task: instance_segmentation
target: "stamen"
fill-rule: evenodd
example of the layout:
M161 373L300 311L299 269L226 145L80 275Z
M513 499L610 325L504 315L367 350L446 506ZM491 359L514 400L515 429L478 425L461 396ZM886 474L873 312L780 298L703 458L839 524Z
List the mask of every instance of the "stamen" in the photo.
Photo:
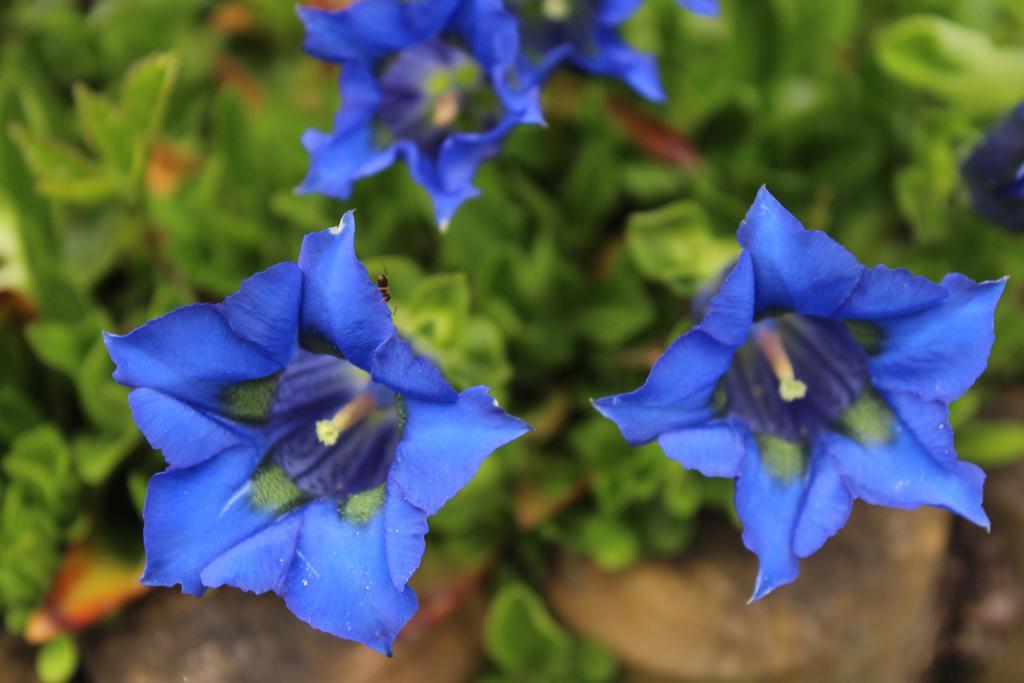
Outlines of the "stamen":
M375 411L378 406L376 400L368 392L361 392L346 404L329 420L318 420L315 425L317 437L322 444L329 447L336 444L341 434L355 425Z
M542 13L545 19L556 22L565 20L571 15L571 3L567 0L542 0Z
M446 128L454 124L458 117L460 112L460 97L457 91L449 90L438 96L434 110L432 122L437 128Z
M764 328L760 328L755 334L755 340L767 361L779 383L779 395L786 403L805 398L807 391L807 385L795 377L794 368L777 331Z

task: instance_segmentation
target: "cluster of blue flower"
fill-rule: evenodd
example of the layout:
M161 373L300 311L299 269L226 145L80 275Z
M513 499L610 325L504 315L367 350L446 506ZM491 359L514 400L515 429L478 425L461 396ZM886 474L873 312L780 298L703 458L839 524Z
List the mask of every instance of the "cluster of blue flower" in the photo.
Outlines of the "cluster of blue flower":
M394 639L418 607L409 582L424 553L427 520L469 481L490 452L530 431L527 424L504 413L482 385L457 392L434 365L398 335L383 295L356 256L351 212L338 227L307 235L298 258L253 276L221 304L198 304L176 310L125 335L105 336L118 381L133 389L129 399L138 425L169 466L151 480L144 510L147 564L143 582L193 592L224 585L281 595L294 613L317 628L389 653ZM656 440L667 456L707 476L734 478L744 542L761 564L752 600L798 577L799 560L814 553L845 524L855 499L896 508L942 506L985 528L989 523L982 506L983 471L956 458L948 409L983 373L994 338L993 317L1005 280L979 283L955 273L936 283L902 270L865 266L824 232L808 231L763 188L737 231L742 251L734 266L696 312L698 325L671 344L639 389L593 402L634 445ZM310 52L345 63L341 83L345 102L333 133L306 135L313 162L305 188L345 195L354 180L404 156L417 179L431 190L442 221L472 192L472 174L514 124L540 120L535 88L555 65L567 59L584 69L620 77L647 97L660 96L653 64L621 43L614 28L635 9L637 1L512 2L510 11L498 0L410 2L366 0L340 12L302 9ZM712 2L689 2L693 8L713 11Z
M342 101L331 132L307 131L302 141L310 156L310 170L299 190L348 199L354 181L377 173L403 158L415 179L431 196L439 225L445 227L460 204L479 193L472 183L480 164L497 153L510 131L520 124L543 124L538 89L558 66L568 63L584 71L620 79L648 100L660 101L664 98L654 58L631 48L620 36L619 26L636 12L643 0L417 0L373 0L335 11L300 6L299 14L306 28L305 50L317 58L342 65L339 83ZM679 0L681 4L701 14L717 14L717 0Z
M1000 226L1015 232L1024 232L1024 103L1021 103L1002 120L994 126L974 149L963 164L962 171L974 208L982 215Z

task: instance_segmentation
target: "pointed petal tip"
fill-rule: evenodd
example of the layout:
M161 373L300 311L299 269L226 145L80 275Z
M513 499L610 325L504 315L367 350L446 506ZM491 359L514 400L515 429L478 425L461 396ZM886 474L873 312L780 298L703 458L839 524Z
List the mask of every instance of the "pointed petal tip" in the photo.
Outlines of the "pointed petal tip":
M979 504L977 510L971 512L971 514L959 513L967 520L986 531L986 533L991 533L992 527L991 521L984 509Z
M343 214L343 215L337 226L335 226L329 229L332 235L350 234L355 232L355 216L354 218L355 209L350 209Z
M746 604L750 605L762 599L780 587L794 581L796 577L779 579L770 579L764 574L763 570L759 570L752 595Z

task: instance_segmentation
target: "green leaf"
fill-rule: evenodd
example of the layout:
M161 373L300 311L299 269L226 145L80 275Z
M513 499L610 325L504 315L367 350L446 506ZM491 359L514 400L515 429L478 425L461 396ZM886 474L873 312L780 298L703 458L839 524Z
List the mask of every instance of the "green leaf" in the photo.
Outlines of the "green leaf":
M584 338L603 348L617 348L636 336L654 320L655 310L646 289L621 251L614 258L612 273L594 285L586 304L579 307L572 324Z
M0 422L0 444L9 442L16 438L19 434L39 424L42 420L41 414L30 398L16 387L10 384L0 384L0 414L3 418Z
M617 662L609 651L596 641L589 639L585 639L580 642L576 657L576 669L580 675L580 679L585 683L604 683L614 680L617 672Z
M1017 48L1003 48L995 45L989 36L984 33L940 17L922 14L905 17L880 30L875 39L875 53L881 66L889 76L905 84L924 91L970 113L982 116L1002 113L1024 98L1024 50Z
M739 248L734 238L726 238L715 235L711 227L711 219L700 205L690 200L683 200L658 209L632 214L627 224L626 241L629 254L643 277L666 285L678 295L692 296L700 285L715 278L738 256Z
M126 426L131 424L130 410L127 401L129 389L118 384L111 378L114 368L101 338L95 335L75 374L75 382L81 406L92 424L100 430L109 434L120 434Z
M625 520L615 517L589 516L580 520L578 529L580 548L591 557L597 565L609 571L617 571L627 567L639 559L641 548L637 530Z
M572 655L573 645L572 638L551 616L541 598L524 584L516 582L503 586L494 597L486 615L483 630L484 646L491 659L504 671L515 674L524 674L532 670L539 679L563 668Z
M66 683L71 680L78 668L79 662L79 653L77 645L72 636L65 634L51 639L42 646L37 654L36 665L36 673L42 683Z
M71 444L76 468L83 482L90 485L99 485L108 479L113 471L130 455L141 442L141 436L134 424L128 423L120 434L115 435L103 434L83 434L76 437Z
M112 171L117 172L124 180L128 180L128 174L131 168L133 152L132 147L133 132L127 128L122 113L106 98L92 91L85 84L77 83L73 88L75 106L86 143L97 152L103 164Z
M61 372L72 378L76 375L83 356L95 338L99 328L90 320L88 326L82 322L72 323L39 321L31 324L25 331L26 339L35 354L44 364Z
M131 163L128 176L134 185L141 182L150 147L163 122L170 93L177 76L178 62L174 54L158 54L136 62L125 76L120 89L120 106L127 134L132 141L131 154Z
M17 616L36 605L42 598L58 565L66 529L76 513L80 486L72 466L70 452L60 433L52 425L43 425L19 435L0 463L0 470L7 481L0 504L0 609L5 610L12 625L23 626L25 621Z
M41 503L49 510L59 514L67 511L74 502L70 499L77 490L78 484L73 472L70 452L62 435L52 425L43 425L20 435L0 464L0 471L30 499Z
M401 261L394 259L395 277L391 277L389 259L381 257L368 262L374 267L373 273L388 273L395 322L404 335L409 336L422 352L438 361L447 378L458 387L486 384L499 394L511 375L511 369L507 360L503 336L497 325L486 317L472 313L469 283L463 273L444 273L422 278Z
M956 449L962 458L985 467L996 467L1016 461L1024 457L1024 424L1018 421L1008 420L1001 421L985 420L974 420L959 428L956 434Z
M60 200L89 204L104 202L119 196L121 188L116 177L112 176L102 167L71 146L46 136L31 134L21 126L15 124L10 130L36 180L36 189L41 193Z

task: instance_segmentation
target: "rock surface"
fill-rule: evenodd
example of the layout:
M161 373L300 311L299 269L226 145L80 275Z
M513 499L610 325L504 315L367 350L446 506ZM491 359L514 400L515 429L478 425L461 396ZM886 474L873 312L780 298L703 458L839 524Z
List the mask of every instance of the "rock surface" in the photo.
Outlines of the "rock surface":
M260 597L224 588L198 599L169 590L157 590L107 627L94 628L82 638L83 668L87 681L129 683L259 683L303 682L386 683L462 683L470 680L479 668L482 658L479 640L482 600L470 599L458 612L430 628L400 639L396 644L394 657L390 659L371 650L316 631L296 618L273 596Z
M38 680L35 675L33 650L16 638L0 630L0 683L33 683Z
M956 552L950 561L951 588L960 603L958 611L952 615L946 650L935 668L933 679L938 683L967 680L982 683L1001 683L1024 681L1024 461L992 472L986 484L986 509L992 522L992 534L973 534L970 525L958 523L955 530Z
M939 625L937 591L949 538L950 515L937 510L898 511L858 505L847 527L820 552L802 563L801 578L749 607L746 603L753 587L756 570L755 558L742 547L738 532L711 519L704 523L697 543L678 562L648 562L617 574L605 573L583 560L566 557L560 564L548 594L556 612L569 626L602 642L621 659L631 681L658 682L829 683L905 683L918 679L930 661Z

